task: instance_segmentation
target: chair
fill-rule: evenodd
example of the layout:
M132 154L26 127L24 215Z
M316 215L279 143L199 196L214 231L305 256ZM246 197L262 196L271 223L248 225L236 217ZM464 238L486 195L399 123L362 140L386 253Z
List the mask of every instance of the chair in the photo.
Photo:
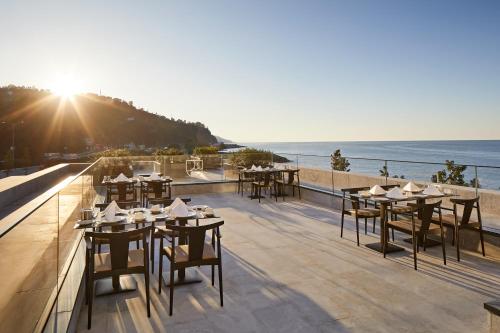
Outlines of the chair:
M162 222L160 221L156 221L153 225L151 241L150 248L151 246L151 270L153 274L154 272L154 262L155 240L163 237L163 235L159 232L157 228L154 227L156 222ZM169 206L173 203L174 199L164 198L159 198L157 199L149 199L149 204L152 205L163 205L163 207L165 207ZM191 202L191 198L181 198L181 199L184 203L188 203Z
M274 181L274 173L270 172L264 172L258 174L255 181L253 182L252 183L252 193L256 196L257 196L260 204L261 200L261 195L263 187L265 190L269 189L269 196L272 197L273 192L277 203L277 197L276 184Z
M299 199L301 199L300 181L299 172L300 170L296 169L298 170L284 170L282 171L283 177L279 178L281 179L276 179L275 182L277 183L277 187L279 187L283 196L283 200L285 200L284 191L287 185L292 187L292 196L296 195L295 194L295 187L299 188L298 189ZM295 175L297 175L297 182L295 182ZM287 175L286 179L284 176L285 172Z
M446 265L446 255L444 237L441 208L441 201L427 204L425 203L418 204L412 203L408 203L409 206L413 208L413 212L418 212L419 218L415 218L415 214L411 213L411 220L400 220L388 221L385 223L384 232L388 234L388 228L392 228L403 233L408 234L412 236L414 263L414 269L417 270L417 253L419 250L419 246L422 242L424 251L425 251L426 247L427 234L435 234L440 231L442 246L442 250L444 265ZM438 210L439 218L439 225L432 223L434 211L436 208ZM383 245L384 259L386 256L387 238Z
M113 196L118 196L117 201L131 201L129 200L136 201L137 199L137 193L135 187L135 182L117 182L115 183L108 183L106 186L107 190L106 195L106 201L109 202L113 200ZM129 195L133 196L130 200Z
M170 281L169 285L170 291L170 303L169 314L172 315L173 309L174 275L176 270L183 269L190 267L210 265L211 267L212 286L214 286L214 266L218 266L219 290L221 308L223 304L222 264L221 259L221 249L220 240L221 236L219 228L224 224L224 220L212 224L201 226L188 226L166 225L165 230L159 229L163 234L166 231L171 231L170 235L171 245L163 248L163 236L160 241L159 257L159 284L158 291L161 295L163 260L163 256L166 256L170 262ZM211 244L205 242L205 235L207 230L212 230ZM175 239L178 237L171 235L174 233L179 233L179 245L175 245Z
M171 199L171 193L170 180L160 180L152 181L144 180L146 181L141 181L140 186L141 200L144 206L147 206L152 194L154 199L162 198L166 198Z
M358 187L356 188L345 188L340 190L343 192L342 203L341 230L341 239L343 235L344 217L346 214L354 217L356 224L357 244L359 247L359 218L365 218L365 235L367 232L367 218L373 218L374 224L377 217L380 217L380 210L376 208L368 208L366 199L364 202L364 207L361 207L359 197L353 196L360 191L365 191L371 189L368 187ZM349 201L351 204L351 209L346 209L346 201Z
M119 278L121 275L136 274L144 274L145 281L147 314L150 318L149 265L149 256L147 240L151 227L146 227L141 229L118 232L85 232L85 239L87 244L86 255L86 299L88 303L88 329L91 329L92 310L94 287L94 281L111 277L113 281L113 286L115 289L119 288ZM95 254L95 239L105 239L110 245L110 253ZM129 241L137 236L141 236L143 243L143 248L134 250L129 249Z
M249 183L250 184L255 181L255 178L253 174L245 171L243 170L239 170L238 177L238 184L237 191L238 195L241 191L241 196L243 196L244 192L244 187L245 183Z
M453 214L444 214L442 217L442 222L445 227L452 228L454 231L452 241L452 246L456 241L457 261L460 261L460 230L466 229L479 231L481 245L482 251L482 255L485 256L485 252L483 234L481 214L480 212L479 197L470 199L456 198L451 198L450 200L453 205ZM477 214L477 221L471 220L472 211L475 207ZM458 206L463 206L462 215L458 215ZM434 224L435 223L440 221L433 220Z

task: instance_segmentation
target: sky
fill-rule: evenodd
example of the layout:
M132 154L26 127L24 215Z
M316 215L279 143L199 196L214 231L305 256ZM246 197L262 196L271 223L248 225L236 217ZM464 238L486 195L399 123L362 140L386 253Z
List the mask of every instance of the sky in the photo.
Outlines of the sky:
M128 1L0 1L0 85L14 84L58 90L70 88L82 92L92 92L133 101L136 106L170 117L203 122L214 134L237 142L375 140L500 139L500 1L421 0L319 1L230 0Z

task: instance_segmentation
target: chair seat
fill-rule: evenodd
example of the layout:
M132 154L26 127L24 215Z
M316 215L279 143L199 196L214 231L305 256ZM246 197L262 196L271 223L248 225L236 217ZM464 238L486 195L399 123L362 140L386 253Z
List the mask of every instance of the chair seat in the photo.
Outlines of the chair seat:
M184 262L189 262L189 245L180 245L175 247L175 263ZM208 260L217 258L214 250L210 244L204 243L203 253L202 260ZM164 251L168 258L171 259L171 254L172 250L171 247L164 247Z
M379 209L371 208L362 208L357 210L357 216L360 217L379 217L380 215L380 211ZM347 211L350 215L356 216L356 211L355 209L351 209Z
M393 221L389 221L387 222L388 226L400 231L405 232L411 234L412 232L412 224L411 220L397 220ZM419 233L422 226L422 221L418 219L415 219L415 232ZM440 226L432 223L429 226L429 232L432 232L436 230L440 230Z
M454 227L455 225L455 218L454 214L443 214L442 217L443 225L447 226L448 227ZM462 216L457 216L457 220L459 224L459 228L471 228L469 229L479 228L479 222L470 219L468 223L464 225L460 224L460 222L462 220ZM434 217L432 222L436 224L439 224L439 217Z
M395 205L389 210L393 213L396 214L410 213L414 210L411 206L407 206Z
M104 272L112 270L111 261L111 254L109 253L94 254L94 272ZM139 249L137 250L129 250L128 257L128 268L140 267L144 266L144 249Z

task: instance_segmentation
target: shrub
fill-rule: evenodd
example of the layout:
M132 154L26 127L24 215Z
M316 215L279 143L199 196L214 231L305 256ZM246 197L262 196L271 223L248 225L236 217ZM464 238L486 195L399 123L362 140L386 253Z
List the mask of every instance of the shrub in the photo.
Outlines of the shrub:
M246 148L233 153L231 154L230 161L231 165L238 167L244 167L248 168L253 165L265 167L272 165L273 157L273 153L269 151L251 148ZM275 162L280 162L279 160Z
M195 155L207 155L218 154L219 150L219 147L211 146L200 146L202 147L198 147L194 148L193 153Z
M183 152L179 149L175 147L168 147L170 148L158 149L154 152L155 157L156 156L170 156L179 155L183 155Z

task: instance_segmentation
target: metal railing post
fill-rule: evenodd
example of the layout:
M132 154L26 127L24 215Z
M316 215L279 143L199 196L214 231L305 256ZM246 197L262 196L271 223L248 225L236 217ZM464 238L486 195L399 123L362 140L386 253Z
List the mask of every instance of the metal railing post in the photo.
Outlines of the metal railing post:
M474 182L476 198L478 195L478 189L479 185L478 176L478 170L477 166L474 167L475 173L475 177Z
M388 168L388 161L386 160L384 161L385 169L385 185L388 185L388 175L389 177Z

